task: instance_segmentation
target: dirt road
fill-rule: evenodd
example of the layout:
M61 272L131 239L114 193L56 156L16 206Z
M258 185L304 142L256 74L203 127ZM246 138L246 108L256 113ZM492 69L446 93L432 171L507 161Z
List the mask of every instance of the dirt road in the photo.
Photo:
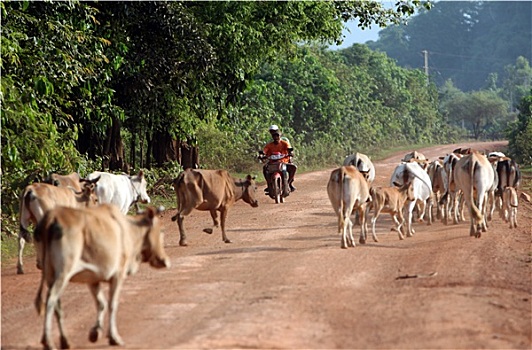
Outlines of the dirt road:
M378 243L372 242L345 250L340 248L340 238L336 233L336 217L328 201L326 187L330 170L298 175L296 183L298 189L281 206L264 196L256 209L238 201L228 216L228 234L234 243L224 244L218 229L211 236L200 231L210 223L210 214L197 211L185 219L189 247L179 247L177 225L170 220L174 210L164 213L167 253L171 256L172 268L159 272L146 266L126 281L118 314L118 328L129 349L279 348L302 349L358 348L385 349L413 348L434 349L530 349L532 345L532 249L532 206L521 201L518 216L519 228L510 231L497 215L480 239L469 237L469 223L453 225L415 223L416 235L401 241L389 230L392 225L388 214L382 215L377 224ZM2 264L2 349L40 348L43 318L37 315L33 303L40 276L31 259L27 259L26 275L16 276L15 264ZM95 319L95 308L87 287L70 284L63 298L66 330L74 347L83 349L110 348L104 338L93 344L88 342L88 333ZM402 153L376 163L376 184L387 185L393 169L402 157ZM431 159L452 151L455 145L420 150ZM435 277L396 279L405 275L434 273ZM475 145L479 149L495 149L500 143Z

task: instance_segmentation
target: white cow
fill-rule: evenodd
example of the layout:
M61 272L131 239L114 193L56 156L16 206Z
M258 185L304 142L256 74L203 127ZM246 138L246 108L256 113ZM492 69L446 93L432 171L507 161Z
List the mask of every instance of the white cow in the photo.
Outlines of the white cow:
M375 168L369 157L366 155L358 152L354 154L346 157L343 164L345 166L352 165L356 167L364 176L370 184L374 181L375 177Z
M88 175L87 179L91 180L100 177L100 179L95 190L100 204L108 203L116 205L122 213L127 214L131 205L139 201L143 203L150 203L150 198L146 191L147 184L142 171L140 171L137 175L131 176L124 174L119 175L103 172L94 172Z
M395 169L391 177L390 184L392 186L403 186L411 182L412 182L415 200L408 203L407 207L406 230L406 235L410 237L416 232L412 227L412 212L417 203L419 206L419 221L423 221L423 217L425 212L426 204L430 198L432 193L432 185L429 176L419 163L400 163Z
M470 227L470 235L479 238L482 232L486 232L487 225L485 216L488 193L493 186L494 178L494 170L487 158L483 155L476 151L472 151L472 153L461 158L456 164L454 175L456 186L463 192L465 201L469 209L471 226Z

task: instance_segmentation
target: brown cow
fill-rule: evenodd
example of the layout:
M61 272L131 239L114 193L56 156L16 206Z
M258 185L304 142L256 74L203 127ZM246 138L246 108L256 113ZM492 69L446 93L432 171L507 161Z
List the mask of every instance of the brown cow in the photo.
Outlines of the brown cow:
M258 203L256 193L257 187L253 177L249 174L244 180L232 178L227 170L216 170L194 169L189 168L184 171L175 179L173 183L177 199L177 214L171 218L173 221L177 220L180 233L180 246L187 246L186 235L183 224L184 216L188 215L195 209L203 211L209 211L213 221L213 227L219 227L217 216L217 211L220 211L220 223L222 234L222 238L225 243L232 243L226 235L225 228L225 223L228 212L235 202L241 199L253 207L258 207ZM211 234L214 228L204 228L204 232Z
M45 183L36 183L26 186L21 198L20 205L20 231L18 239L18 251L17 274L23 274L23 263L22 259L24 246L26 241L31 242L31 237L27 228L33 223L34 228L47 211L57 206L84 207L92 205L96 205L97 201L95 193L95 182L84 182L81 192L75 192L72 188L64 187L57 187L53 185Z
M42 182L46 183L61 187L71 187L77 192L81 191L82 182L87 180L82 179L76 171L67 175L61 175L56 173L52 173Z
M449 216L452 216L453 224L458 224L458 222L465 220L463 212L463 196L461 191L457 187L455 181L455 174L456 164L464 156L455 152L448 154L444 157L443 164L447 179L446 191L440 200L440 204L444 204L444 213L443 222L445 225L449 224Z
M35 305L40 315L45 308L45 317L42 343L46 349L55 348L52 339L52 318L55 313L59 327L61 346L64 349L71 347L63 330L62 314L60 298L69 281L88 284L97 306L97 319L89 334L89 341L96 342L103 331L103 324L106 310L109 309L109 327L108 336L110 345L123 345L124 343L117 331L116 316L121 288L127 276L137 272L141 262L148 262L154 268L170 267L170 261L163 248L163 238L160 228L161 224L157 214L161 211L150 207L143 213L132 216L125 216L115 205L103 204L97 207L80 209L65 207L57 207L47 212L35 229L35 241L40 242L42 270L41 280L35 301ZM108 305L100 282L109 282L110 299ZM42 296L45 282L48 288L45 306Z
M515 188L508 185L504 190L502 194L502 200L501 215L504 221L509 224L510 229L517 227L517 219L518 197L517 192Z
M366 242L367 234L367 228L365 212L366 212L367 203L371 201L371 197L369 191L369 185L364 176L352 165L341 167L332 171L328 182L327 189L329 199L334 210L338 217L338 233L342 234L341 244L341 248L345 249L356 246L352 232L353 223L349 217L354 210L358 212L361 229L359 241L362 245Z
M370 192L372 199L370 206L375 210L371 221L372 227L372 233L374 241L378 243L378 241L375 231L375 224L381 212L389 213L397 226L391 229L397 231L400 239L403 240L404 236L401 230L404 223L403 209L406 201L414 201L415 199L413 188L413 181L400 187L374 187L370 188Z
M444 205L440 203L440 199L446 192L448 182L447 179L447 175L443 166L443 159L439 159L431 162L427 168L427 172L431 181L432 187L432 194L428 202L427 212L428 216L428 225L432 224L433 220L433 207L435 203L438 220L439 219L443 219L444 213Z

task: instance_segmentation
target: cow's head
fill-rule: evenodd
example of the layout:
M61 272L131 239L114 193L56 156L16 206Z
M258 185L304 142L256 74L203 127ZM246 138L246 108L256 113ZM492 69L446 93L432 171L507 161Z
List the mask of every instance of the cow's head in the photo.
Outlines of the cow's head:
M87 207L94 206L98 204L98 198L96 192L96 183L100 177L99 177L92 181L88 180L80 181L81 191L76 191L73 187L69 187L78 197L78 201L85 202Z
M130 180L136 194L136 201L139 201L143 203L150 203L150 198L147 193L147 183L142 170L136 175L130 176Z
M141 218L141 225L146 226L147 228L147 232L144 238L143 244L141 252L143 262L148 262L152 267L157 268L170 267L170 260L164 249L164 238L161 229L161 221L159 218L159 214L164 211L164 207L155 208L153 207L147 207L143 212L138 214Z
M243 190L242 199L245 202L249 204L253 207L258 207L257 190L257 186L255 180L256 176L247 175L245 179L246 180L241 181L242 189Z

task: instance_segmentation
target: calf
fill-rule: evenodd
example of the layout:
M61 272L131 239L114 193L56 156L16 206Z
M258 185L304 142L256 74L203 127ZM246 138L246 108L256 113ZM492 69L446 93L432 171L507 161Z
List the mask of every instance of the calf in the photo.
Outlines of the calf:
M22 194L20 202L20 231L18 239L18 251L17 274L24 274L22 257L24 247L26 241L31 242L31 237L29 233L28 228L31 224L35 227L47 211L57 206L82 207L96 205L97 201L94 191L96 181L84 183L82 190L78 192L73 191L73 189L65 187L57 187L53 185L45 183L35 183L27 186Z
M350 218L351 213L354 211L358 212L361 227L361 231L359 241L362 245L366 242L367 232L367 227L365 214L367 203L372 200L369 191L369 184L361 173L353 166L343 166L331 172L327 187L328 196L335 212L338 217L338 233L342 234L341 244L341 248L345 249L349 247L354 247L355 243L352 231L353 224Z
M374 241L378 243L378 241L375 231L375 224L381 212L389 213L397 226L391 229L397 231L400 239L404 239L403 233L401 231L404 220L403 211L406 201L414 201L415 199L412 182L411 182L400 187L374 187L370 188L370 192L372 200L371 205L374 211L373 217L371 221L372 227L372 233Z
M502 196L502 202L501 215L504 221L509 224L510 229L517 227L517 219L518 197L515 187L507 186L504 190Z
M406 207L407 213L407 219L406 217L407 224L406 228L407 236L411 236L416 233L412 226L412 213L415 206L419 205L418 209L419 215L419 221L422 222L425 213L426 205L432 194L432 185L428 174L418 163L400 163L395 169L390 180L390 186L402 186L411 182L412 182L415 201L410 201Z
M120 291L127 276L136 273L141 262L148 262L154 268L170 267L169 259L164 251L162 234L160 230L159 210L150 207L144 213L133 216L124 216L116 206L104 204L93 208L78 209L65 207L57 207L47 212L35 229L35 241L40 242L42 269L41 280L35 301L35 305L40 315L45 308L45 316L42 343L46 349L55 348L52 339L52 319L54 312L59 326L61 349L71 348L68 339L64 333L60 298L69 281L88 284L97 306L97 319L89 334L89 340L95 343L102 332L106 309L109 308L109 345L125 345L117 331L116 316ZM110 299L108 306L100 282L109 282ZM48 286L48 291L45 304L42 297L44 284Z

